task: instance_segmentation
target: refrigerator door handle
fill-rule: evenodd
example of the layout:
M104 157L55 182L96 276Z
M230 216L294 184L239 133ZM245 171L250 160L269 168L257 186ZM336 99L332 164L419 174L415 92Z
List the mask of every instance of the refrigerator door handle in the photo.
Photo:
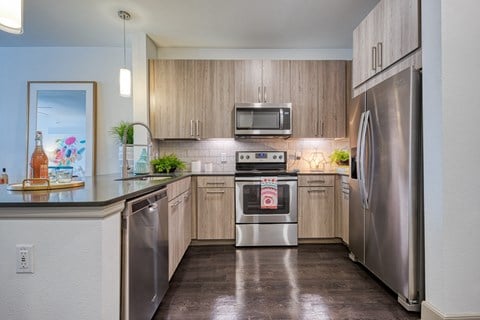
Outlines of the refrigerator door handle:
M371 187L372 173L373 175L372 164L372 157L369 157L369 163L365 164L369 167L370 178L369 176L369 187L367 191L367 179L364 170L364 166L362 169L362 176L361 187L363 190L363 201L365 209L369 209L369 196ZM365 158L365 150L368 130L370 127L369 142L370 145L369 150L373 150L373 141L371 132L372 128L371 119L371 114L370 110L366 111L366 112L363 136L362 144L363 143L362 150L363 148L362 154L363 158L362 163L364 162Z
M364 148L365 128L365 124L366 112L362 112L359 126L357 142L358 151L357 158L357 165L359 185L360 196L362 204L362 207L364 207L365 200L363 187L364 183Z

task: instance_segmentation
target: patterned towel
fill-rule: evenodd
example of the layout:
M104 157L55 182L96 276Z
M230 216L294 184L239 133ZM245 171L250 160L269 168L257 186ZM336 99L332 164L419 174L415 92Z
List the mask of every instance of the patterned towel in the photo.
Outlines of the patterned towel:
M277 177L261 177L261 209L277 209L278 200L278 196Z

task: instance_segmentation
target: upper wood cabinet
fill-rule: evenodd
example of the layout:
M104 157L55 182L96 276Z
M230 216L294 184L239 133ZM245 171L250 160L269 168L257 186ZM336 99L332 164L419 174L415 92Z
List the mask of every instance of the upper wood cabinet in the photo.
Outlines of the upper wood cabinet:
M239 60L235 62L235 102L261 102L282 103L291 102L290 85L290 61L286 60Z
M323 61L319 64L321 73L322 97L320 107L319 121L320 125L319 137L328 137L333 138L346 136L346 61L333 61Z
M347 90L346 73L348 61L299 61L277 60L150 60L150 126L155 139L233 138L234 113L234 102L260 102L279 103L292 102L293 110L293 138L309 138L314 137L333 138L346 136L346 94Z
M352 76L353 87L356 87L410 53L420 47L419 8L419 0L382 0L377 5L359 25L353 32L353 78Z
M293 137L297 138L310 137L315 137L318 133L319 96L319 90L318 79L319 75L317 69L318 61L299 61L291 61L291 84L292 106Z
M152 60L150 63L150 125L154 138L167 139L184 138L193 138L196 131L195 125L200 111L195 108L192 94L194 89L193 61L185 60Z
M233 137L233 130L234 82L234 61L218 60L153 60L150 63L150 124L154 138L163 139L190 139L213 138L228 138Z
M299 138L316 137L328 138L343 137L346 135L346 99L347 88L346 83L347 61L291 61L291 87L293 118L293 137Z
M196 60L194 63L195 85L194 98L196 108L202 110L201 122L199 126L199 138L229 138L233 137L233 114L235 85L234 78L234 62L226 60Z

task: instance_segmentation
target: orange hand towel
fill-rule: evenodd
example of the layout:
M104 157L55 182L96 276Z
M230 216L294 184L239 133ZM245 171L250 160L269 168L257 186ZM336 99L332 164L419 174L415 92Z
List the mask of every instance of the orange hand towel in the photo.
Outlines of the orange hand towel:
M278 196L277 177L261 177L261 209L277 209L278 201Z

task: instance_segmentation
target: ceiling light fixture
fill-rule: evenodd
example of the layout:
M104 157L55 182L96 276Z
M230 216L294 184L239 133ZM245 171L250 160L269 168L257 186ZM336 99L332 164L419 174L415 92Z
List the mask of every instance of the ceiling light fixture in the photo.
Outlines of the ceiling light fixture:
M131 97L132 93L132 83L131 72L126 66L126 52L125 29L125 21L130 20L131 16L128 12L122 10L118 11L118 15L123 21L123 57L124 59L123 68L120 69L119 79L120 91L120 96L125 97Z
M0 0L0 29L9 33L16 34L23 34L23 0Z

